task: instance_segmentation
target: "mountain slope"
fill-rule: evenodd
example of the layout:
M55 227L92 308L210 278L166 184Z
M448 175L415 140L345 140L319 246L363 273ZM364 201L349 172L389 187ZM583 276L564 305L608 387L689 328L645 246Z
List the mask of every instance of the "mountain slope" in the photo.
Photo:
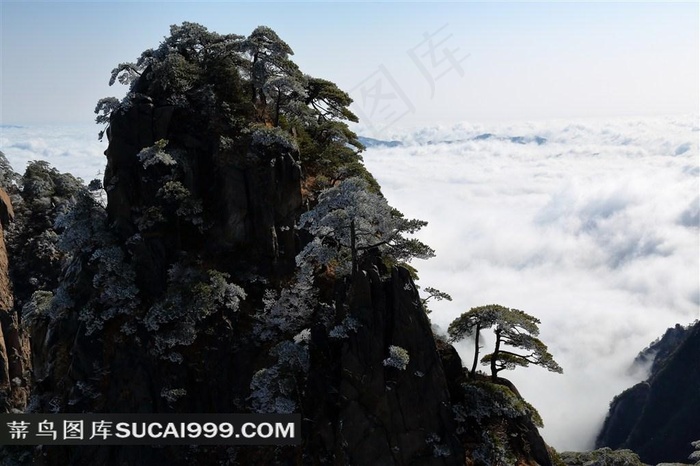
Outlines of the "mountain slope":
M300 413L303 419L300 446L51 446L0 450L1 464L81 465L166 464L170 465L271 464L425 465L498 464L504 457L529 465L550 463L546 447L513 385L489 386L469 398L469 387L455 387L450 378L464 378L459 357L452 357L448 374L411 272L405 263L416 257L429 258L433 250L409 235L426 224L391 209L361 162L359 141L343 122L357 119L347 108L351 99L331 82L305 75L290 61L291 49L270 28L258 27L247 37L211 33L198 24L176 25L158 49L148 49L135 64L121 63L111 78L131 85L124 100L102 99L98 105L98 122L105 124L109 142L104 182L107 203L104 207L90 191L40 164L23 176L23 205L44 206L26 214L11 242L22 277L34 269L46 272L15 291L23 304L10 315L22 318L31 339L33 371L21 376L32 397L25 411L43 413ZM30 246L36 236L52 255L32 257Z
M665 462L685 462L693 450L690 443L700 438L700 348L700 323L696 323L686 331L684 337L680 341L672 339L676 347L673 351L663 350L660 354L665 356L655 368L649 379L629 389L614 399L604 425L596 441L596 447L627 448L637 452L644 463L654 464Z

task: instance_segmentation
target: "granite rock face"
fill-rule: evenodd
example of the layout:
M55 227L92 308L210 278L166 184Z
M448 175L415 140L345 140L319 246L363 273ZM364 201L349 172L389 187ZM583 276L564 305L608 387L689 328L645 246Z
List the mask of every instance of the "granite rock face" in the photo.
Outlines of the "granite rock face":
M321 203L322 194L355 175L372 179L361 164L358 142L343 120L357 121L348 107L352 100L331 82L303 75L289 59L292 50L270 29L260 26L248 37L215 34L194 23L183 23L156 49L147 49L136 64L119 64L111 78L132 83L124 100L102 99L98 104L98 122L109 124L104 185L107 203L102 205L91 192L40 164L24 177L22 225L13 239L14 297L10 290L6 262L0 249L0 311L5 349L0 348L0 393L16 399L12 388L16 321L19 306L31 335L32 373L20 381L32 412L189 413L296 412L303 416L300 446L97 446L0 449L2 464L62 466L146 464L181 465L263 464L268 465L430 465L551 464L546 446L533 422L534 411L505 380L495 384L467 380L457 351L435 337L405 260L428 255L421 242L397 240L403 230L413 233L422 221L395 222L403 214L375 207L370 219L383 228L356 233L354 220L368 213L334 205L332 212L356 217L319 231L299 226L302 213ZM351 239L348 245L332 233L349 228ZM380 198L378 185L367 182L366 192ZM0 219L10 216L9 205L0 206ZM304 174L301 159L315 171ZM359 246L357 234L371 239Z
M455 425L446 378L429 324L413 282L405 268L394 268L387 279L380 278L381 264L364 268L338 303L348 300L349 314L357 326L339 338L330 338L320 331L313 332L309 389L316 394L309 397L308 411L309 423L319 429L306 446L306 451L320 464L327 464L335 458L336 464L355 464L392 465L397 464L446 465L464 464L464 451L455 434ZM405 364L390 364L390 346L403 348L408 356Z
M640 460L639 456L630 450L613 450L607 446L593 451L587 452L564 452L560 453L560 459L568 466L645 466Z
M20 327L19 315L14 306L14 297L9 275L9 264L4 232L14 216L11 201L6 191L0 187L0 412L7 412L24 409L27 402L27 386L26 382L28 366L28 341L25 334Z
M665 365L667 359L672 355L687 336L690 331L690 327L685 327L677 323L674 327L667 329L663 336L652 343L638 354L634 362L635 365L650 365L649 372L651 378Z
M194 342L180 352L182 361L173 365L154 356L151 337L141 329L125 333L123 325L128 316L106 320L100 329L88 334L79 308L100 292L92 283L98 271L95 251L87 258L73 257L63 278L76 306L37 320L34 330L35 390L37 410L133 412L241 412L247 410L251 379L266 359L269 348L252 336L262 293L260 280L270 286L290 278L295 268L294 258L300 247L294 227L302 206L298 155L285 146L249 147L243 152L223 151L208 139L178 133L178 113L168 108L157 109L146 98L112 119L104 185L108 199L105 222L109 230L92 236L108 238L112 242L97 251L117 249L134 274L138 303L130 312L143 314L148 304L168 297L170 269L184 257L233 276L248 293L238 312L219 312L206 317ZM321 329L311 329L310 367L300 400L304 407L303 445L297 448L242 448L234 454L243 465L255 460L268 464L300 464L298 457L315 464L464 464L464 450L457 440L447 383L429 323L412 279L403 267L388 271L379 261L354 278L321 284L321 292L334 293L338 312L358 322L346 338L332 338ZM232 453L225 448L204 448L183 453L183 448L46 448L35 464L119 464L142 461L175 464L196 460L198 464L217 464ZM173 180L179 181L199 204L197 222L173 221L165 203L155 204L164 185ZM177 155L177 177L162 179L165 168L144 163L143 151L162 140L168 140L169 153ZM392 346L405 349L409 357L405 369L386 364ZM164 220L144 227L143 212L152 207L162 208ZM163 396L170 389L179 389L180 397Z
M361 275L349 282L335 283L335 301L340 313L346 312L357 324L357 331L349 331L347 338L331 338L321 329L312 332L309 375L304 398L306 423L303 456L320 465L332 460L345 464L462 464L464 453L456 438L446 383L428 320L413 282L405 269L396 268L382 279L378 265L367 266ZM106 177L109 217L126 239L136 231L133 212L157 193L144 182L137 153L165 138L187 153L186 187L202 201L209 228L205 233L191 232L192 237L176 242L168 239L168 231L143 240L136 258L145 278L166 274L168 260L184 249L200 249L203 256L231 259L216 266L228 271L245 269L268 278L291 273L299 246L294 227L301 208L301 174L296 155L284 146L249 147L244 155L223 151L208 154L204 148L211 146L210 142L174 136L163 119L178 117L144 102L115 118L111 126ZM224 394L221 387L232 387L228 398L245 398L252 373L251 361L259 360L261 349L254 344L245 346L231 340L224 349L207 355L205 360L221 362L198 370L209 385L199 390ZM410 359L405 370L385 365L390 345L406 349ZM229 410L236 407L213 400L188 409ZM151 366L134 379L153 379ZM148 284L140 289L158 293L159 287ZM237 374L244 383L223 378ZM127 365L138 369L143 364L133 360ZM225 329L232 334L240 334L240 329ZM258 452L248 452L255 459ZM230 336L216 337L227 341Z
M685 462L693 450L690 443L700 438L700 425L697 421L700 417L700 351L700 323L696 323L683 332L683 338L675 340L675 349L665 348L662 353L664 357L654 368L648 380L638 384L619 395L612 401L610 410L596 442L597 447L623 448L631 450L638 454L644 463L653 464L665 462ZM672 329L666 335L679 333Z
M255 329L264 289L291 280L295 270L294 257L301 247L294 227L301 210L300 170L294 152L285 147L250 147L239 153L204 150L208 143L179 136L162 118L176 119L178 114L157 110L146 100L134 110L115 116L111 129L105 185L109 201L103 218L95 206L93 222L107 227L90 237L110 242L95 251L115 250L133 271L138 303L128 311L145 321L153 306L175 292L169 282L174 264L195 262L231 275L245 290L246 296L236 312L218 311L193 324L197 337L179 352L181 360L175 364L153 354L153 335L138 326L135 332L125 330L131 316L115 315L89 334L80 307L96 298L95 276L104 273L96 264L97 252L71 258L60 281L73 298L73 307L36 316L32 329L34 409L38 411L97 412L247 412L255 372L269 363L270 344L256 339ZM219 464L228 460L238 464L459 465L472 460L452 410L460 380L465 377L460 358L452 348L449 358L438 347L415 284L406 268L387 268L378 257L369 256L355 276L317 282L318 292L334 303L334 325L345 329L330 333L322 317L310 327L308 372L299 383L299 409L303 414L302 446L271 448L89 447L49 447L31 454L33 464L50 465L114 464ZM165 204L153 204L165 182L138 154L164 139L169 141L172 153L178 153L179 180L202 205L197 212L203 223L173 222ZM511 446L524 464L550 464L545 445L532 422L524 419L502 423L520 443ZM163 208L165 221L143 227L142 212L154 206Z
M181 251L197 250L214 257L224 253L231 260L250 266L254 264L260 273L289 273L293 268L297 247L294 226L302 205L299 155L288 148L249 146L242 155L239 148L222 148L216 135L203 132L183 132L183 117L173 106L157 106L147 97L139 97L125 112L118 112L111 120L109 130L110 144L106 152L108 162L104 182L108 200L108 217L122 239L131 239L137 262L138 285L149 293L161 293L164 288L168 266ZM160 194L163 183L157 172L167 169L154 163L147 168L140 151L155 145L159 141L167 141L169 153L183 155L176 159L177 181L183 185L196 204L193 209L199 223L175 225L165 222L143 234L138 224Z
M11 268L7 240L7 232L15 218L12 198L5 189L13 190L13 181L17 178L17 174L12 170L3 153L0 151L0 412L11 412L23 410L27 405L29 393L30 352L28 335L21 324L21 313L18 308L11 273Z

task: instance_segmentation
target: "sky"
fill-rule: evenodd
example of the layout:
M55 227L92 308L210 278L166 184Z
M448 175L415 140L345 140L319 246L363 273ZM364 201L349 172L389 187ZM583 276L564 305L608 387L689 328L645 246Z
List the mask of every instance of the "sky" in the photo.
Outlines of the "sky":
M525 119L697 113L699 102L699 19L697 2L676 3L478 2L447 3L349 2L261 2L19 2L3 0L0 6L2 53L0 124L10 125L82 123L92 121L96 100L106 96L122 97L127 89L118 84L111 88L107 85L111 71L118 63L135 61L143 50L157 46L169 32L169 26L185 21L198 22L214 32L247 35L260 24L272 27L295 51L294 59L304 72L336 82L356 100L353 109L376 137L392 126L413 126L460 121L499 121Z

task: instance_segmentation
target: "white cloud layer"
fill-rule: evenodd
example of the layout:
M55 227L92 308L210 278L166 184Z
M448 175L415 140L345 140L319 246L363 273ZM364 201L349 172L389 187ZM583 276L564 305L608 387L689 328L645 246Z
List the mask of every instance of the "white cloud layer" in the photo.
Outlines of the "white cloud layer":
M379 181L389 202L409 216L430 221L419 237L435 249L438 257L418 264L422 286L434 286L453 295L454 302L431 302L431 319L444 330L452 319L472 307L493 303L521 309L542 319L541 336L565 371L561 376L536 368L520 369L507 374L545 418L544 438L559 450L589 449L613 396L645 376L643 372L629 373L629 366L637 352L677 322L686 324L700 317L700 263L698 121L696 117L561 121L491 125L460 124L383 134L383 139L403 141L402 147L375 147L364 152L365 163ZM88 181L103 175L106 143L96 141L97 127L61 127L1 128L0 147L17 171L23 171L28 160L47 160L61 171L68 171ZM457 345L467 365L472 360L469 343Z
M62 172L68 172L83 179L86 183L95 178L102 178L106 161L104 154L107 146L107 137L102 142L98 141L98 133L101 128L96 125L69 125L65 126L0 126L0 149L8 159L15 171L22 175L29 161L45 160Z
M503 375L513 380L525 397L535 405L545 419L544 438L561 451L590 449L613 396L645 376L644 372L630 373L629 368L635 354L677 322L687 324L700 317L700 279L698 117L539 122L485 126L467 124L388 133L383 138L402 141L403 147L371 147L364 156L367 167L377 177L389 202L407 215L430 222L418 236L434 248L438 257L417 264L422 286L433 286L451 294L454 301L433 303L431 319L444 330L455 317L472 307L494 303L521 309L541 319L541 337L564 369L564 375L552 374L538 368L519 369ZM471 344L458 345L466 365L472 362Z

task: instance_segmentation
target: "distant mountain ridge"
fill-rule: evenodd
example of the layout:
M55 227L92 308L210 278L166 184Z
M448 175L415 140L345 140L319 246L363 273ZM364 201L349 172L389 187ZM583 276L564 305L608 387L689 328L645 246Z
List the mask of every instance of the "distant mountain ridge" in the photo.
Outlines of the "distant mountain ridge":
M596 448L630 449L639 455L642 461L649 464L656 464L664 462L686 462L693 449L690 442L700 439L700 337L700 321L687 328L677 326L668 330L662 338L653 343L638 356L638 360L654 357L649 378L625 391L613 399L603 427L596 440Z
M663 336L653 342L638 354L634 361L634 365L642 365L651 363L649 371L649 379L657 374L664 366L667 360L675 351L687 336L690 332L690 327L685 327L677 323L674 327L667 329Z
M393 140L389 141L360 136L359 135L358 139L364 146L368 148L373 147L395 147L403 145L402 141Z
M456 139L431 139L424 141L417 141L417 145L455 144L458 144L471 141L498 140L522 145L534 143L541 146L547 142L546 138L539 136L501 136L491 133L482 133L472 137ZM404 141L396 140L384 140L361 136L357 138L366 148L379 147L399 147L413 144Z

